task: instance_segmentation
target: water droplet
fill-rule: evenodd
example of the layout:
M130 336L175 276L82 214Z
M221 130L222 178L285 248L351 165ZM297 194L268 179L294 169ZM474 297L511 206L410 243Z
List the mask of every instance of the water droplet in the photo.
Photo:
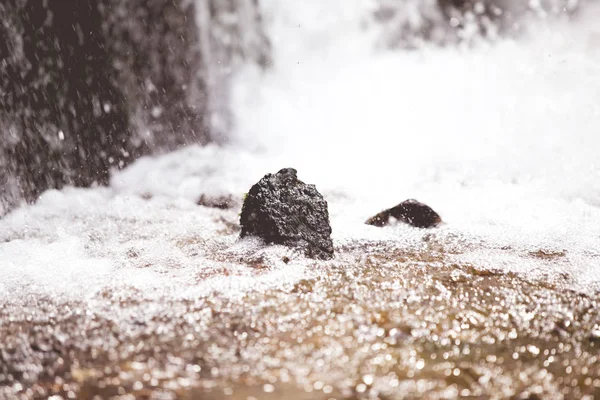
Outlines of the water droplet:
M269 384L265 384L264 386L263 384L263 391L266 393L273 393L275 389L273 385Z

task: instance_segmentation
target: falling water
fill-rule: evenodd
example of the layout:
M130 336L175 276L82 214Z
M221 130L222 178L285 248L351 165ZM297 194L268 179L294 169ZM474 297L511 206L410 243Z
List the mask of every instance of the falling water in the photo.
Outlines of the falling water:
M246 63L254 63L265 68L269 64L270 46L263 30L257 0L229 0L225 1L207 0L196 0L196 18L200 33L200 44L204 67L201 73L209 90L208 103L208 110L212 139L223 144L227 139L228 133L233 127L232 113L230 108L231 76Z

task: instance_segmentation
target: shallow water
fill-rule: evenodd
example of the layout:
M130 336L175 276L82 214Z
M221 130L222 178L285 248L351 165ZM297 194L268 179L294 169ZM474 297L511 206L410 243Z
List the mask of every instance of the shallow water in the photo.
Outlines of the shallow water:
M297 3L265 2L274 48L274 66L266 74L248 69L239 75L233 100L238 126L230 146L190 147L161 157L145 158L113 177L110 187L45 192L37 204L15 210L0 222L0 398L43 398L53 395L69 398L265 398L452 398L458 396L536 398L576 398L599 396L600 278L598 243L600 236L600 167L597 162L599 110L597 6L573 23L534 24L526 37L463 49L451 48L393 52L375 48L378 30L365 27L363 2L351 7L316 1ZM253 241L238 241L238 216L244 192L266 173L290 166L298 168L300 180L316 184L329 203L336 255L334 261L313 261L280 246L266 248ZM420 230L402 226L380 229L362 224L368 217L411 196L425 202L440 213L446 224L435 230ZM231 195L236 206L226 211L195 205L200 196Z

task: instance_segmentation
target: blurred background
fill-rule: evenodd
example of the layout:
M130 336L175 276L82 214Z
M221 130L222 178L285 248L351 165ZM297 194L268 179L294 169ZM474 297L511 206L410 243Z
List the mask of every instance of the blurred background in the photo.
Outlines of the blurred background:
M3 214L22 200L32 202L46 189L67 185L84 186L108 184L111 170L121 169L142 155L161 153L189 144L228 144L237 136L246 148L261 145L255 135L240 128L233 96L236 78L249 91L248 82L258 82L251 74L269 74L272 69L290 71L311 58L332 59L367 49L404 52L436 47L462 48L524 35L531 20L569 20L584 12L585 5L576 0L541 0L525 2L514 0L373 0L288 2L284 4L271 0L83 0L72 3L56 0L7 0L0 4L0 208ZM252 107L238 102L238 108ZM354 64L358 58L345 60ZM337 67L342 72L343 59Z

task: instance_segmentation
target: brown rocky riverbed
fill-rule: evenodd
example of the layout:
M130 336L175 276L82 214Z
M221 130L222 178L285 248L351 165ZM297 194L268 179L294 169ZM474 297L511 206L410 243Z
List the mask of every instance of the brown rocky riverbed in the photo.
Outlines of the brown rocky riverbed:
M240 399L381 399L474 397L479 398L593 398L600 395L600 293L572 291L567 273L533 279L456 260L464 246L434 232L409 246L391 241L351 241L337 244L335 261L311 261L277 248L264 251L238 270L227 268L227 262L240 263L239 256L221 250L212 259L223 264L209 275L194 274L178 291L153 289L149 293L132 286L106 287L81 302L33 295L17 298L5 297L0 314L0 398L57 398ZM234 279L236 274L257 282L292 273L301 270L300 278L233 292L214 290L188 295L187 289L211 279ZM539 263L567 263L568 254L542 251L516 255ZM191 236L173 241L184 252L198 244L200 238Z

